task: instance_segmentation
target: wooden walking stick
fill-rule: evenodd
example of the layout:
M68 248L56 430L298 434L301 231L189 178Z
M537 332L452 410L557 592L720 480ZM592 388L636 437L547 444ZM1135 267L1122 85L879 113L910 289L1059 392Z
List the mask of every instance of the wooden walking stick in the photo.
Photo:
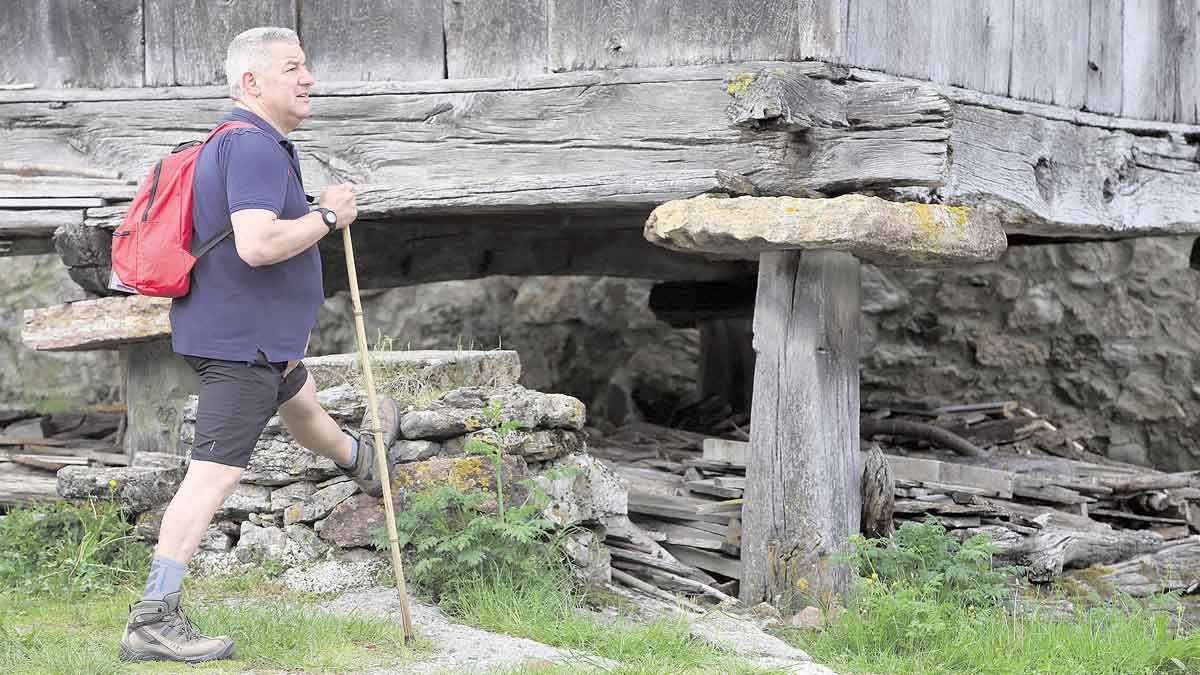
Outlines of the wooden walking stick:
M379 410L367 344L350 229L348 225L342 229L346 263L352 301L360 366L366 386L375 442L377 475L381 478L388 536L395 579L399 595L404 638L406 643L412 643L414 639L412 620L395 523L395 515L391 492L387 448L384 444L382 426L379 422Z

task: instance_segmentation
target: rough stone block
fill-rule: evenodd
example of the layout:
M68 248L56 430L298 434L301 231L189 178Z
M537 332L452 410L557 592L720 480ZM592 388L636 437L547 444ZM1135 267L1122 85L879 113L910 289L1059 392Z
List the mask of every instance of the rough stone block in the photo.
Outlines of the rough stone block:
M372 373L377 384L383 391L399 398L416 389L434 391L473 386L507 386L516 384L520 376L521 368L517 351L371 351ZM320 389L341 384L357 383L360 377L359 358L357 354L339 354L305 359L304 363ZM389 381L406 390L388 391L385 386Z
M678 251L757 259L761 252L777 250L822 249L843 251L879 265L907 267L938 267L996 261L1008 247L1005 232L996 216L988 211L967 207L891 201L871 196L851 194L829 199L782 197L693 198L666 202L655 209L645 224L645 237L655 244Z
M398 440L389 447L389 459L392 466L398 464L426 460L444 453L443 444L431 441L413 440Z
M358 491L358 485L351 481L342 481L318 490L302 502L292 504L283 511L284 525L291 525L295 523L309 523L327 517L334 508L343 501Z
M242 482L270 486L280 486L303 480L318 482L341 474L333 461L317 455L293 442L287 441L277 437L266 437L259 440L242 477Z
M59 496L68 499L117 498L126 510L132 513L141 513L170 501L183 477L183 469L149 469L132 467L96 468L81 466L67 466L59 471L57 489Z
M578 454L569 456L548 465L548 469L559 475L553 478L547 476L545 472L533 479L551 500L544 511L548 519L562 527L583 523L594 523L603 524L611 516L627 515L628 511L628 491L623 481L613 470L597 459L587 455Z
M240 483L216 512L216 518L221 519L244 519L251 513L271 511L271 495L272 491L270 487L245 483Z
M337 505L326 519L317 523L315 528L320 538L343 548L364 547L372 545L374 531L385 526L386 519L381 499L360 493L354 495Z
M585 445L583 434L563 429L549 429L533 431L517 431L510 435L504 453L523 457L530 462L548 461L560 457L582 451ZM441 456L453 456L466 454L465 446L468 440L475 438L499 446L499 435L495 430L485 429L465 436L446 440Z
M465 492L480 490L494 494L496 487L496 468L489 458L478 456L448 458L441 457L419 462L397 465L392 476L392 491L397 510L403 509L407 495L442 486L450 486ZM506 502L514 503L524 498L526 492L518 482L527 476L527 467L521 458L505 455L501 471Z
M577 399L563 394L548 394L526 389L518 385L503 388L481 387L462 388L449 392L426 408L407 412L401 418L402 437L410 439L442 440L456 437L482 428L487 424L482 411L493 402L500 404L502 418L521 421L523 429L557 429L582 430L586 419L585 405Z
M314 483L307 481L300 481L273 490L270 499L270 511L277 513L281 512L293 504L302 502L316 492L318 488Z
M217 525L211 525L202 537L199 546L199 550L212 551L229 551L232 547L232 538Z

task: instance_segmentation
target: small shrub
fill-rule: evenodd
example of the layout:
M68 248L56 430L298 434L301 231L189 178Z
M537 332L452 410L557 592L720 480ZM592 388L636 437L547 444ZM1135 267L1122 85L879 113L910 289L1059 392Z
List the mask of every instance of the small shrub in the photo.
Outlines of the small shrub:
M409 495L405 510L396 515L396 528L400 546L409 548L413 563L407 572L414 582L440 600L452 589L461 588L465 582L487 575L501 574L520 580L556 574L562 565L555 524L542 515L548 498L534 481L522 481L529 494L521 504L506 505L504 500L503 457L513 440L521 421L502 419L499 404L494 404L483 410L487 425L495 431L495 443L475 437L466 444L466 451L488 457L496 469L496 488L494 492L479 490L464 491L452 486L441 486ZM389 547L386 530L382 528L375 533L375 546L381 549ZM566 472L561 470L548 477L553 478ZM489 510L494 502L496 513Z
M993 567L992 559L998 548L986 534L975 535L963 542L948 534L944 528L932 518L923 523L903 523L891 539L866 539L857 535L851 538L853 547L848 559L867 587L877 583L892 587L899 585L910 586L933 599L958 603L964 606L979 606L1000 604L1011 595L1006 581L1020 570L1014 567Z
M131 524L123 519L118 503L102 500L92 500L79 506L64 502L11 510L0 522L0 588L26 593L83 593L114 590L139 583L144 579L150 558L150 547L136 538Z

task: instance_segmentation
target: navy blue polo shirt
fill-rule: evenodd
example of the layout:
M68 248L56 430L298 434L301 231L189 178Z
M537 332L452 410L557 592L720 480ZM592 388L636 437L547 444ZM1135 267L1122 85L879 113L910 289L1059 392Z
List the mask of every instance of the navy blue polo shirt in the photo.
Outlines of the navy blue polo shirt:
M321 259L316 244L284 262L252 268L238 256L232 234L196 261L191 274L190 291L186 297L174 299L170 314L173 350L182 355L251 362L261 350L271 362L302 359L319 308L324 301ZM248 122L258 128L227 130L201 149L193 179L193 250L231 224L230 214L243 209L267 209L285 221L300 218L310 211L304 192L298 159L291 143L260 116L238 107L222 119Z

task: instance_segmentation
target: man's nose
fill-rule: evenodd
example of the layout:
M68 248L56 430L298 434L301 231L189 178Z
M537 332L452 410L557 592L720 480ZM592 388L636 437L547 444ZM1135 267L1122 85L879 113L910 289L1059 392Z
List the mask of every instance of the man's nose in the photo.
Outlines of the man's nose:
M300 77L299 84L306 86L311 86L315 83L315 79L312 73L306 68L302 68Z

